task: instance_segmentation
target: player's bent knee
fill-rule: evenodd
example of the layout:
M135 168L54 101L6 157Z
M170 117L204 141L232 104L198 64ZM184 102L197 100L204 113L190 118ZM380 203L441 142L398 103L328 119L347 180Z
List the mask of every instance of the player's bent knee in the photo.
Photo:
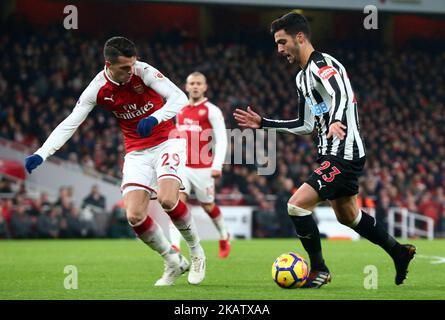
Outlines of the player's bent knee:
M141 223L145 220L146 216L147 215L142 213L142 212L127 210L127 219L130 225L133 226L139 225Z
M127 219L131 225L136 225L144 220L147 214L147 206L144 204L139 204L131 203L126 205L126 213Z
M341 216L337 217L337 221L342 224L347 226L348 224L352 222L351 220L345 217L339 217Z
M295 216L299 217L306 216L310 215L312 212L308 210L302 208L288 203L288 214L291 216Z
M357 219L358 215L343 215L341 216L337 216L337 221L342 224L349 227L355 227L358 223ZM361 219L361 215L360 213L360 217Z
M124 194L124 199L126 214L128 222L132 225L137 225L143 221L147 215L147 211L149 203L149 198L148 193L144 190L130 190L126 189L127 191L125 195Z
M161 206L164 210L169 211L173 210L175 206L176 206L178 202L178 198L174 197L159 197L158 195L158 200Z
M163 209L167 211L173 210L177 204L179 200L179 185L177 181L172 179L164 179L166 180L161 180L162 184L159 189L157 196L158 201Z

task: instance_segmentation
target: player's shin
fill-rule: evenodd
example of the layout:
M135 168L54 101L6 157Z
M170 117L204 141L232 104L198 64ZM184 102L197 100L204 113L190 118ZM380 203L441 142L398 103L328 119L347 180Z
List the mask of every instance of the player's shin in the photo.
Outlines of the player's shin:
M224 220L219 207L215 204L210 212L207 212L214 224L219 233L221 241L222 240L227 240L229 236L227 230L225 226Z
M179 231L186 242L189 248L192 255L204 255L203 250L201 246L196 226L189 210L186 204L182 201L178 199L178 203L174 206L172 210L165 210L170 217L173 223Z
M393 256L399 254L400 245L385 229L377 220L363 211L359 211L356 218L353 222L348 225L350 227L363 237L367 239L373 243L378 245L384 249L389 255Z
M157 252L168 262L175 262L178 258L176 254L175 255L176 251L172 249L171 245L165 236L161 229L159 225L155 222L147 215L145 219L141 222L135 225L130 224L137 235L139 239L140 239L152 249Z
M181 235L180 233L172 221L170 221L169 224L168 232L169 234L169 238L172 245L175 249L179 251L180 249Z
M294 224L297 236L301 241L304 248L307 252L310 258L311 266L311 270L327 270L322 254L322 250L321 246L320 235L318 227L313 217L312 212L288 203L288 213Z

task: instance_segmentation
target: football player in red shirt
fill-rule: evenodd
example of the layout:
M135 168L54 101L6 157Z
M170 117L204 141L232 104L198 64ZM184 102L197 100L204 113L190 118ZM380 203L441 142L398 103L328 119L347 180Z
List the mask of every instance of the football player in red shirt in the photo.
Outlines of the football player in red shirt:
M181 176L185 188L180 194L181 201L187 202L188 197L193 189L202 207L212 220L220 236L219 245L219 257L224 258L228 256L230 252L229 234L226 229L220 208L215 203L215 179L221 177L223 164L227 149L227 139L226 128L222 112L217 106L208 101L205 95L207 88L206 76L199 72L194 72L187 77L186 84L186 90L189 95L189 103L177 114L177 126L179 133L187 138L187 160ZM175 235L174 228L170 228L172 244L179 248L179 237Z
M172 285L179 276L189 270L188 282L192 284L201 283L205 276L205 256L194 224L187 206L179 198L179 192L182 182L177 172L184 166L186 157L185 140L171 138L170 131L176 127L172 119L180 111L187 102L187 97L179 88L155 68L144 62L138 61L135 44L124 37L113 37L106 42L104 48L105 67L103 71L99 72L82 94L71 114L57 126L42 146L25 160L25 167L29 173L64 145L96 105L110 112L116 118L124 137L126 152L123 173L122 190L128 221L140 239L164 258L165 262L164 274L154 285L159 286ZM158 200L188 244L192 262L191 266L184 256L174 250L157 223L151 219L147 212L150 199Z

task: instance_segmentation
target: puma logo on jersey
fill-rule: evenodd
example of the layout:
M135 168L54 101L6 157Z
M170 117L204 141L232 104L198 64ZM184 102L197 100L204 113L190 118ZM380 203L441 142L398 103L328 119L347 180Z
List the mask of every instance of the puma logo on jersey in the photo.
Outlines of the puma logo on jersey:
M114 102L112 103L116 102L113 100L113 95L110 96L112 97L104 97L104 100L107 101L108 100Z
M322 185L321 181L319 180L316 181L318 182L320 187L319 188L320 191L323 187L326 187L326 185Z

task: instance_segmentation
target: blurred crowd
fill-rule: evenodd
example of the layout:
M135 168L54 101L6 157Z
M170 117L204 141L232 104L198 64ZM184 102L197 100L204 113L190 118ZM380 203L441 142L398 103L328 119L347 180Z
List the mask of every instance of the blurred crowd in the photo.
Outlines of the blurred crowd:
M370 50L334 48L328 52L345 64L357 97L361 131L365 141L368 155L365 173L361 180L360 200L363 206L374 208L379 218L384 222L386 209L393 206L401 206L433 218L438 232L445 232L445 162L441 161L445 156L445 52L434 54L418 50L395 51L378 49ZM49 28L43 31L33 31L22 26L18 28L9 28L7 33L0 32L0 42L2 67L0 73L0 136L27 145L34 151L42 144L54 128L70 113L83 89L103 67L102 47L105 39L93 39L70 32ZM188 74L196 70L203 72L207 77L209 88L207 95L210 101L219 106L224 113L227 127L237 128L232 113L235 108L249 105L262 115L272 118L290 119L296 116L295 76L298 71L268 48L263 50L238 43L217 41L205 45L189 39L184 40L179 37L174 42L136 40L140 58L154 66L178 85L182 87ZM279 134L277 138L277 169L273 175L263 176L257 174L258 165L225 165L223 177L217 182L220 204L243 204L256 205L264 216L274 213L280 218L287 219L282 202L305 180L316 166L315 136L298 136ZM55 155L68 161L73 168L93 174L101 173L120 179L124 152L121 134L115 119L98 107L90 115L69 141ZM48 220L57 215L65 217L65 210L48 205ZM269 231L270 235L288 233L280 224ZM75 209L70 209L68 216L76 216Z
M0 176L0 238L15 238L19 239L32 238L82 238L111 237L115 238L126 237L135 237L127 222L122 202L113 206L112 213L106 212L106 200L96 185L92 187L90 193L84 198L80 207L76 207L73 201L73 189L69 186L62 186L56 199L51 199L47 192L42 192L39 197L30 197L24 183L10 178Z

